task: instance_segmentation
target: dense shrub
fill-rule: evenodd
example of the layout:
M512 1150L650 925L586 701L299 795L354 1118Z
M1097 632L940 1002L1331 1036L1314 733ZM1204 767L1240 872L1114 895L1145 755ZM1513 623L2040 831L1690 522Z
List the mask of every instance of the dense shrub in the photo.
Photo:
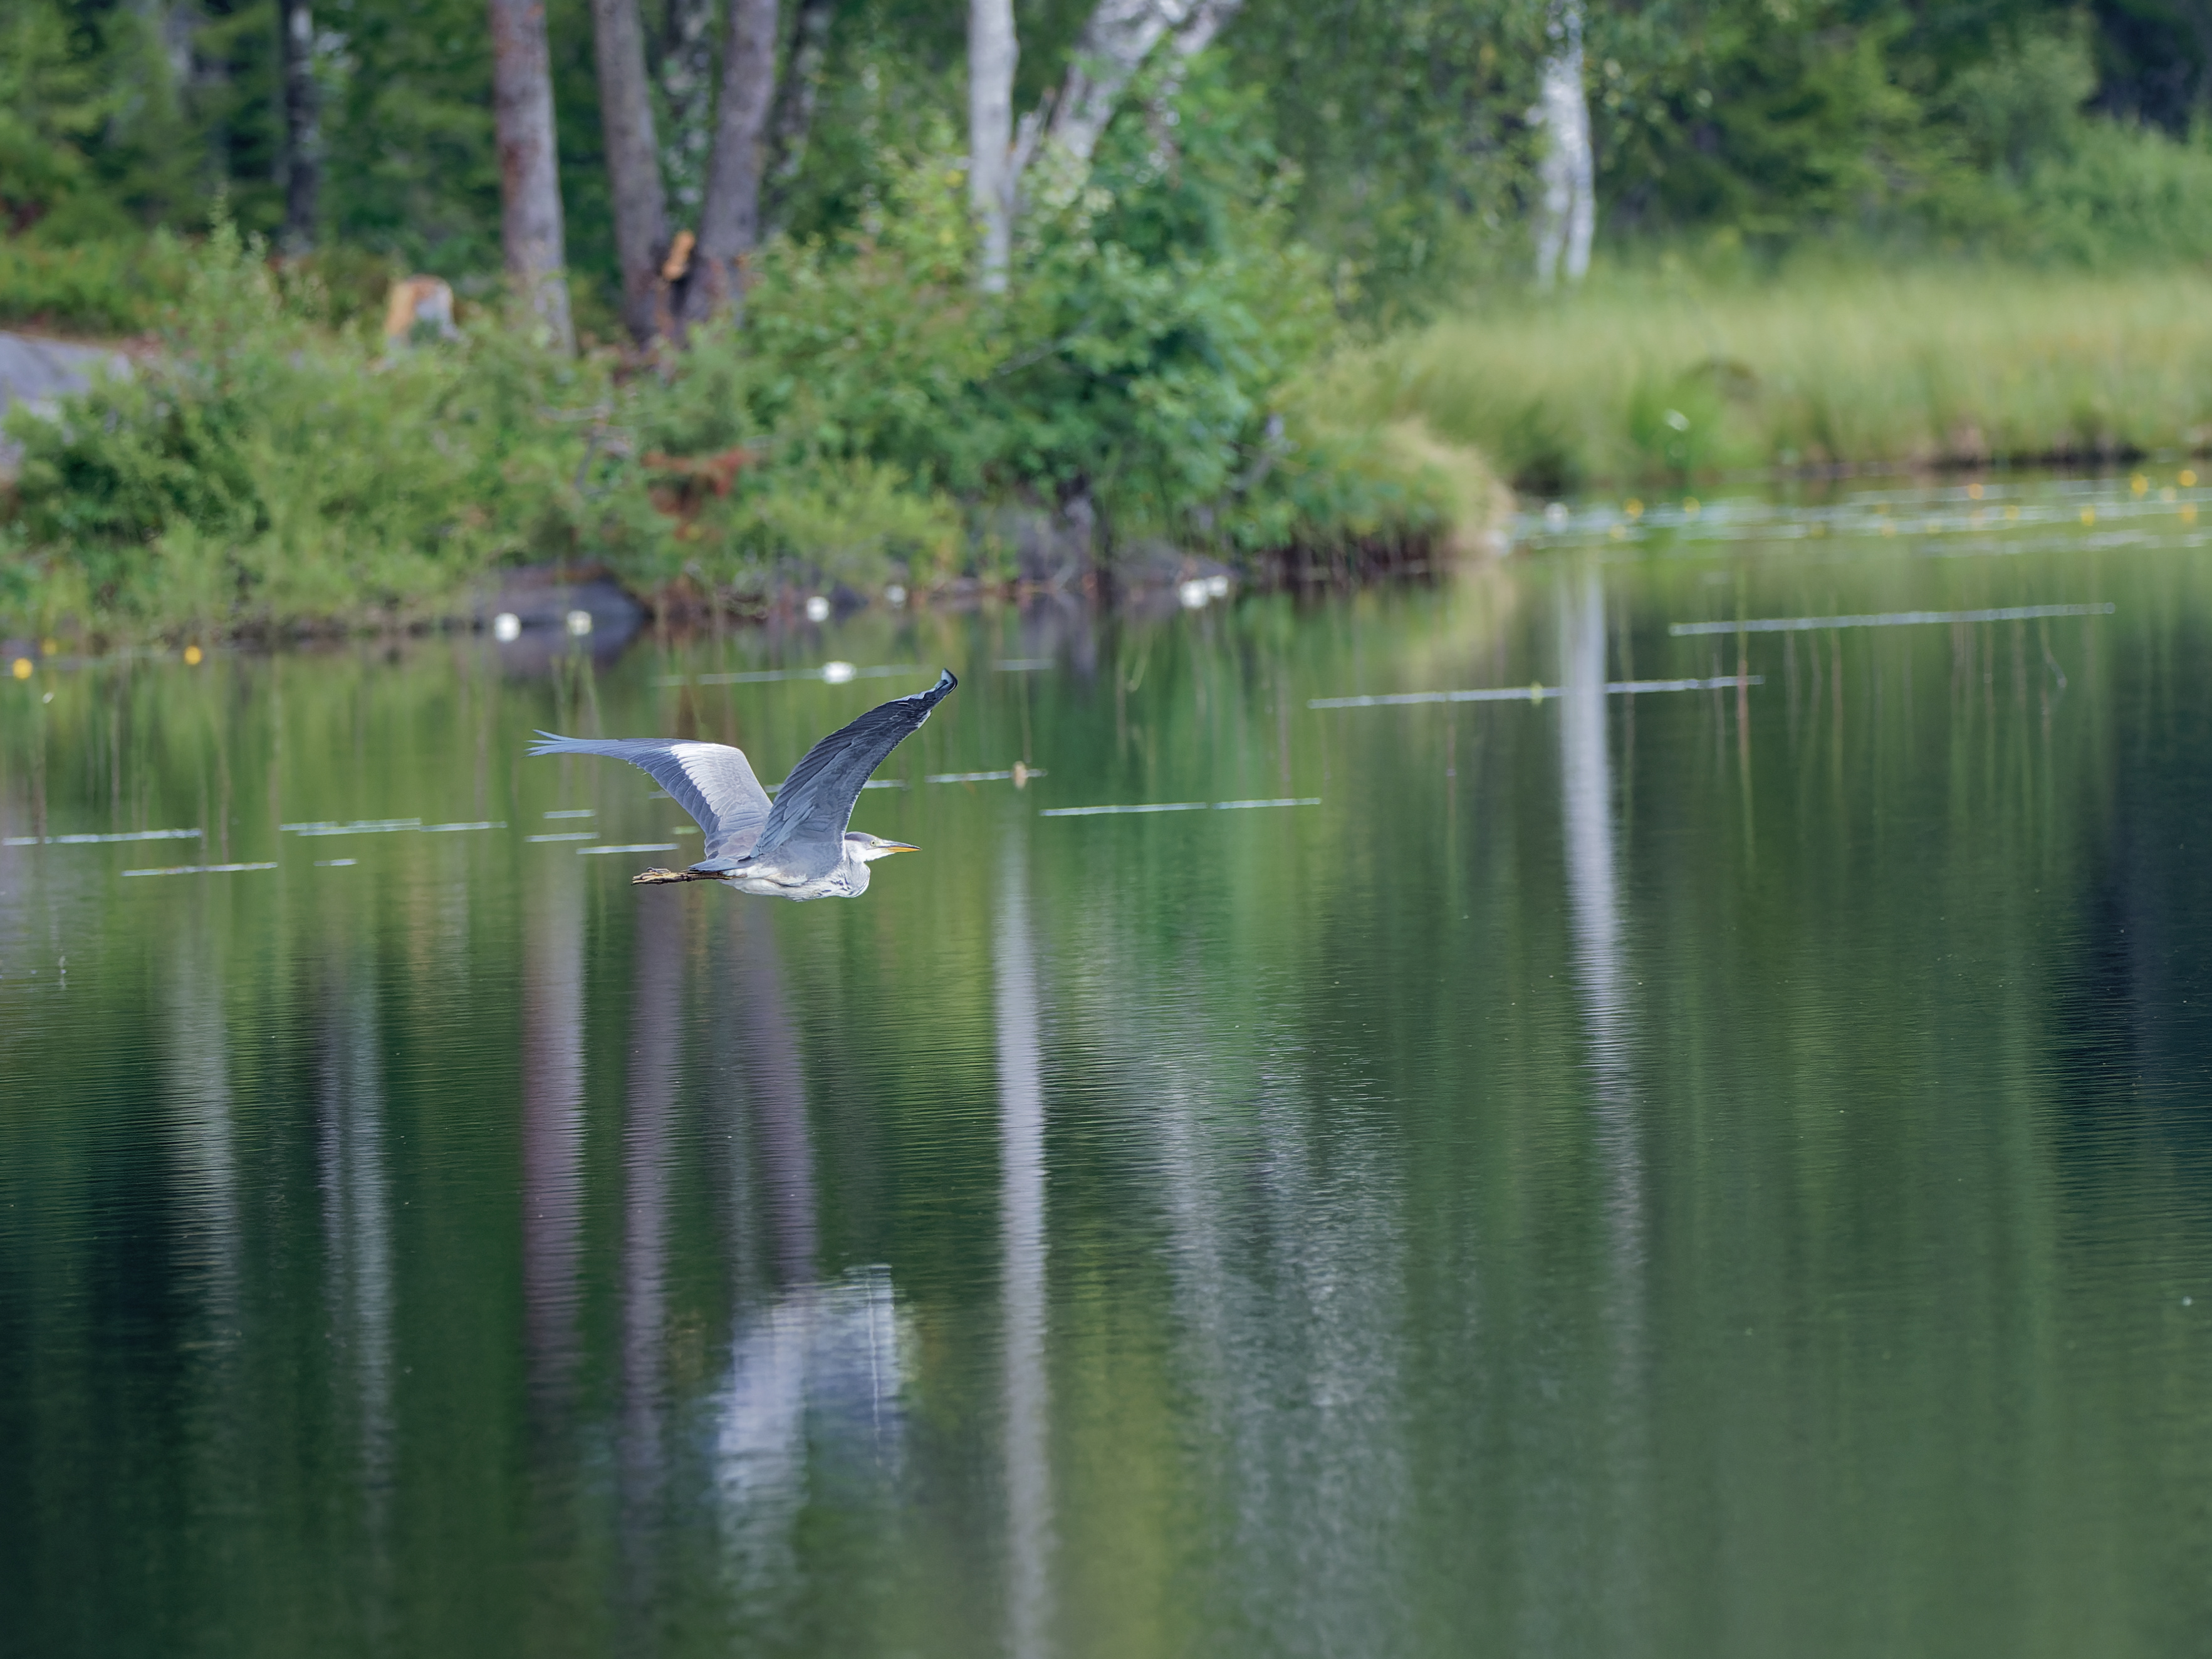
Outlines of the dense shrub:
M979 294L960 159L945 153L914 164L881 163L882 193L838 236L773 244L758 257L742 324L707 327L627 391L619 417L627 430L594 471L602 506L585 535L641 585L688 573L715 585L744 585L781 551L854 584L930 578L991 551L957 533L987 504L1021 501L1046 514L1084 502L1116 544L1161 535L1233 552L1433 526L1445 514L1453 489L1373 430L1349 431L1297 387L1336 338L1335 314L1317 261L1287 234L1284 176L1236 95L1203 75L1182 95L1179 142L1171 152L1139 122L1117 125L1080 189L1050 190L1029 218L1006 295ZM724 488L703 493L667 460L742 453ZM684 509L676 518L636 512L635 473Z
M21 237L0 237L0 323L100 335L133 334L154 325L163 306L182 296L187 265L182 245L164 232L148 236L129 235L79 245L58 245Z
M436 604L492 559L565 546L559 519L563 464L581 442L554 417L601 394L592 370L531 352L516 333L485 329L461 352L380 359L360 334L316 325L312 293L286 300L259 247L224 223L190 259L184 294L161 333L161 347L126 379L103 381L49 420L15 412L9 433L24 448L10 527L18 586L35 589L44 607L131 626L191 621L288 624L370 608L394 611Z
M1942 105L1967 166L1947 174L1927 193L1927 220L1957 245L1982 247L2014 258L2101 269L2193 263L2212 258L2212 149L2202 140L2178 141L2158 130L2084 112L2097 78L2085 40L2073 29L2025 36L1956 76Z
M138 374L70 401L58 420L13 419L25 453L9 535L15 603L132 628L191 621L292 625L323 617L434 610L492 563L560 557L603 562L642 592L676 583L740 593L802 570L810 580L925 583L963 568L996 576L1002 549L970 531L1011 501L1050 514L1083 502L1115 544L1161 534L1237 550L1405 532L1440 523L1466 491L1420 446L1346 428L1297 383L1333 338L1333 312L1310 258L1286 239L1264 154L1233 142L1234 110L1199 99L1180 155L1116 138L1090 181L1034 214L1006 295L977 292L960 166L943 158L885 168L886 191L848 233L763 250L741 320L718 321L648 364L556 358L487 315L459 347L383 358L315 279L274 270L259 245L226 225L185 258L188 276L155 353Z

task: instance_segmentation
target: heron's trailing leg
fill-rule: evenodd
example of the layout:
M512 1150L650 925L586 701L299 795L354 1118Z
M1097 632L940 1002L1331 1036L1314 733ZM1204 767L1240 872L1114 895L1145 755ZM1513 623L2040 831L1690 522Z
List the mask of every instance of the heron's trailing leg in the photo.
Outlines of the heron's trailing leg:
M718 874L688 870L681 872L656 867L641 872L632 878L633 884L720 879Z

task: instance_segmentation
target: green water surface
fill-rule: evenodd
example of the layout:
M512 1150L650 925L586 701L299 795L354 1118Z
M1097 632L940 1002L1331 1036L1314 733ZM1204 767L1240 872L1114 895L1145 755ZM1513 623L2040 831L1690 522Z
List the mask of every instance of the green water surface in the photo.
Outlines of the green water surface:
M817 629L635 641L618 653L445 638L267 656L47 660L0 689L0 1652L33 1656L2192 1655L2212 1633L2212 547L2151 483L1856 493L1809 508L1580 514L1507 567L1426 586L1099 614L1060 600L966 614L875 611ZM736 741L775 780L818 734L945 664L963 684L863 796L854 826L916 842L857 901L794 905L627 879L700 844L677 806L617 763L525 758L532 729ZM1678 635L1680 623L2057 607L2034 617ZM1314 700L1536 685L1540 697L1315 708ZM1696 678L1723 685L1609 695L1606 684ZM761 678L838 659L887 674ZM177 828L189 839L43 842Z

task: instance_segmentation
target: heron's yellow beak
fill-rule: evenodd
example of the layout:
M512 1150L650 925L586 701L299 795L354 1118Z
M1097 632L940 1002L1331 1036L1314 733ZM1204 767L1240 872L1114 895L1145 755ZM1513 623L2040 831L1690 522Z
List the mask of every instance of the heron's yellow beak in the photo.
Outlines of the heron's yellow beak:
M884 842L878 843L872 851L879 855L887 855L890 854L921 850L918 846L907 843Z

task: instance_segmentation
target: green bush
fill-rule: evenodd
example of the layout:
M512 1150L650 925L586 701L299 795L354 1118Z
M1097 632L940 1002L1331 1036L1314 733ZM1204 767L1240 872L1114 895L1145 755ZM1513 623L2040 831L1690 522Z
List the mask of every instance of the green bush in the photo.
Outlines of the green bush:
M744 594L801 574L811 583L924 585L963 568L998 575L994 538L967 533L1010 502L1051 514L1085 502L1116 545L1159 536L1236 552L1419 534L1453 520L1470 495L1464 466L1431 440L1347 425L1310 379L1336 327L1317 263L1287 236L1281 177L1229 93L1200 76L1185 94L1182 143L1170 153L1135 120L1115 127L1080 189L1041 185L1004 295L980 293L960 161L884 162L882 195L838 236L771 242L756 258L742 317L712 323L642 366L601 353L564 362L489 318L471 325L463 345L382 358L328 262L277 267L227 222L182 258L186 276L155 353L137 375L70 401L58 421L18 416L10 430L26 451L15 507L15 586L44 607L137 629L185 622L289 627L337 616L422 614L495 562L562 556L604 562L643 593L677 584Z
M631 580L647 586L684 572L715 585L742 585L780 551L826 578L869 586L897 568L912 582L945 574L961 553L956 526L993 504L1024 500L1045 511L1087 500L1117 541L1164 536L1233 552L1373 534L1382 524L1413 534L1442 522L1441 494L1374 431L1344 431L1299 396L1302 378L1337 337L1334 313L1318 262L1288 236L1282 177L1235 97L1202 74L1183 92L1178 153L1165 155L1140 122L1116 125L1080 190L1041 186L1003 296L978 293L962 161L950 154L878 168L884 191L842 235L772 244L757 258L742 323L709 325L629 388L623 409L628 460L611 453L596 474L602 507L587 532ZM745 451L726 495L686 491L665 461ZM662 495L684 496L679 515L639 514L637 474L653 489L655 456Z
M2016 259L2103 269L2194 263L2212 258L2212 150L2203 140L2179 142L2154 129L2083 113L2097 80L2087 44L2076 29L2031 33L1956 75L1941 106L1957 136L1966 167L1949 172L1927 196L1926 216L1940 234Z
M132 334L154 326L165 305L173 304L183 295L188 267L183 245L166 233L58 246L27 237L0 237L0 324L22 325L93 335Z
M395 614L435 604L498 557L573 550L559 508L581 434L548 419L560 406L604 396L594 370L527 351L518 331L482 330L463 350L380 359L360 336L318 327L284 298L259 246L223 223L191 258L184 295L161 335L161 349L126 379L104 380L50 420L16 411L8 430L25 451L15 489L16 586L34 589L44 609L130 628L191 623L290 627L368 609Z
M1159 198L1204 185L1115 171L1109 153L1091 185L1033 219L1006 296L978 295L970 278L974 250L959 160L945 155L896 172L885 199L850 233L829 241L775 244L759 258L742 325L702 330L657 382L637 393L640 449L696 454L771 434L772 465L750 476L765 489L779 468L864 460L896 469L920 488L968 502L1024 493L1047 502L1086 494L1131 532L1176 532L1194 508L1216 507L1259 451L1274 395L1329 336L1329 301L1309 257L1287 242L1268 200L1229 202L1210 235L1182 235L1159 219L1203 208Z

